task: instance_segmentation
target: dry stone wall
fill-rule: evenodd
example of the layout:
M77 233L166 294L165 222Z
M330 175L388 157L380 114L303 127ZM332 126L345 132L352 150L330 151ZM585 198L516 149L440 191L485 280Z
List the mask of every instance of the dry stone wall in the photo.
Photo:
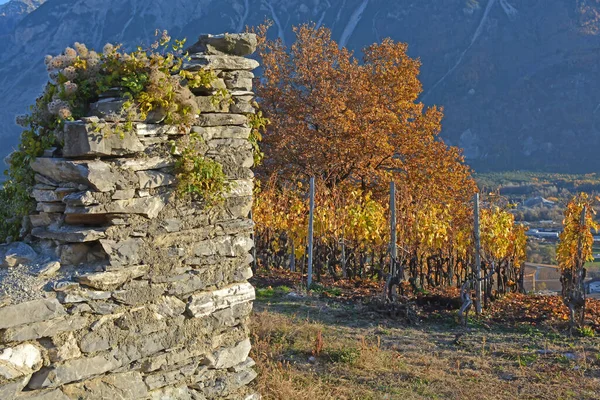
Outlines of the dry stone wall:
M252 71L259 63L245 57L254 51L257 39L252 35L203 36L191 49L191 57L185 69L209 68L217 73L216 87L228 88L232 99L214 103L209 92L198 92L196 99L202 113L197 125L190 130L204 138L206 156L219 162L233 185L221 204L210 206L176 197L171 142L183 135L177 127L164 125L157 121L138 122L123 136L98 133L98 125L115 121L123 101L108 94L91 106L91 116L65 125L61 148L52 149L32 163L37 183L32 194L37 202L37 213L30 217L31 234L23 242L2 246L0 257L0 345L0 399L47 400L100 399L259 399L247 386L256 376L250 354L248 322L255 293L247 280L250 276L253 221L248 217L251 209L253 182L253 158L247 114L253 112Z

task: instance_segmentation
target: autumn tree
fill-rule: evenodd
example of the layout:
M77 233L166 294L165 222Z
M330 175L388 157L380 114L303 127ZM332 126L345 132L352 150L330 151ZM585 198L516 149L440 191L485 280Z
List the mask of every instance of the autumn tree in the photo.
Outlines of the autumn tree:
M275 221L274 215L286 215L286 209L272 210L286 203L276 199L292 198L303 202L304 196L286 193L305 187L309 177L315 176L317 181L316 218L316 263L322 262L335 276L339 265L343 276L384 269L389 238L387 197L390 180L395 180L397 188L398 235L399 261L409 275L414 288L459 284L465 280L472 255L471 237L473 216L470 200L477 187L459 149L447 146L439 137L443 114L441 108L424 106L418 99L422 89L419 79L420 61L407 56L407 45L388 39L363 49L360 59L347 49L338 46L328 29L305 25L293 29L297 39L288 49L279 41L266 40L267 27L261 27L258 32L262 39L259 51L265 71L256 87L261 108L271 123L263 136L264 163L257 172L267 191L256 197L267 199L256 211L258 229L268 235L274 235L267 221ZM295 213L289 212L290 224L278 222L296 248L302 242L296 233L305 229Z
M561 269L562 296L565 304L570 310L570 330L577 324L583 325L585 314L585 287L584 283L586 272L584 266L586 261L593 261L593 236L591 230L597 230L598 226L593 218L594 211L592 199L585 193L580 193L571 200L565 210L563 224L564 228L559 238L559 243L557 247L557 260Z
M340 47L331 37L330 31L323 27L317 29L314 25L304 25L294 29L297 41L288 49L279 41L263 41L259 51L265 71L256 90L262 107L271 124L263 139L265 162L261 171L264 175L276 170L281 178L293 180L314 176L328 187L350 186L377 193L385 189L394 175L405 183L409 192L430 183L439 183L448 197L454 188L458 194L473 191L474 185L457 149L449 148L437 137L441 128L442 110L435 107L427 108L417 100L422 90L419 78L420 61L407 56L407 45L387 39L364 49L361 61L348 50ZM429 190L431 196L439 195Z

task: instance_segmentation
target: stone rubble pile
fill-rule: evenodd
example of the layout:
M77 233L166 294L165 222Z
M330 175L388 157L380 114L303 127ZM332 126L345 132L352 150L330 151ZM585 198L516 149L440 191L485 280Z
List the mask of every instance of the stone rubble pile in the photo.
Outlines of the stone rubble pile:
M255 293L247 280L250 276L253 221L249 218L253 186L253 156L247 114L253 112L252 71L259 63L246 57L256 49L256 36L249 34L204 36L190 49L191 57L184 67L190 70L208 68L218 73L214 88L228 88L232 99L215 103L209 91L194 93L202 115L191 130L205 139L206 157L219 161L232 185L223 202L213 206L182 199L175 194L176 181L173 170L176 155L171 155L171 143L183 134L177 127L164 125L159 120L138 122L124 136L99 134L97 125L108 123L118 112L123 99L107 96L91 106L92 116L67 124L61 139L63 147L51 150L32 163L37 183L32 194L37 202L37 213L30 217L31 235L23 242L0 248L0 271L35 270L35 297L20 297L6 288L11 283L0 278L0 399L55 400L94 399L247 399L259 399L247 386L256 376L251 357L248 324Z

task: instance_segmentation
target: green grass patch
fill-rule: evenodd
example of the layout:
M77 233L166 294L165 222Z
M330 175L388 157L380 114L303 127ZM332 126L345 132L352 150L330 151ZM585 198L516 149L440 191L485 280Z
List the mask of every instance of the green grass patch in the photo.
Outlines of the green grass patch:
M326 351L326 354L332 362L337 363L350 364L354 364L359 358L361 353L359 349L351 347L340 349L331 349Z
M270 287L266 288L256 288L256 299L262 300L280 296L290 293L292 289L286 286L279 286L274 288Z
M583 326L585 327L578 328L578 332L580 336L585 337L590 337L592 338L596 336L595 330L592 328L588 326Z
M517 362L520 367L524 367L529 366L536 362L538 360L539 356L536 354L522 354L517 356Z
M336 287L330 288L325 287L319 284L313 283L311 286L310 290L315 293L321 295L325 294L331 297L338 297L342 295L342 291L341 289Z

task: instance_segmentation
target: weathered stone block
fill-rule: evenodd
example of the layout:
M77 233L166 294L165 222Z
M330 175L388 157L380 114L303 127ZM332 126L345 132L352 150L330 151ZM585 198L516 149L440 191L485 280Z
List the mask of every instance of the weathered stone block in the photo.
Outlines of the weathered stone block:
M31 376L25 376L9 383L0 383L0 399L13 399L17 398L17 396L21 391L27 384Z
M131 199L135 197L135 190L133 189L128 189L124 190L118 190L113 193L111 197L112 200L122 200Z
M232 71L228 72L224 72L221 74L228 89L233 90L237 90L250 91L252 90L254 74L248 71Z
M95 193L88 191L80 192L70 194L66 196L62 201L66 204L72 206L87 206L91 205L100 204L100 201L96 197Z
M245 126L248 122L248 118L244 115L237 114L215 113L202 113L198 118L197 127L192 128L195 133L195 128L200 127L213 127L236 126Z
M149 390L153 390L164 387L170 385L177 384L195 373L198 366L198 361L197 361L190 364L182 366L178 366L176 370L163 373L158 373L149 375L144 378L144 381Z
M112 290L116 289L131 279L137 278L148 272L148 266L143 265L139 265L115 271L110 271L84 275L77 277L78 282L84 285L101 290Z
M77 287L79 288L70 289L63 292L59 293L59 300L64 304L70 304L75 303L88 302L98 300L106 300L111 298L112 292L108 291L99 291L87 290Z
M252 358L248 357L242 362L232 367L231 368L232 371L237 372L254 367L256 364L254 360Z
M77 316L70 316L68 317L63 317L46 321L37 322L32 324L21 326L6 329L1 336L3 341L8 342L20 342L37 339L44 337L50 337L62 332L73 331L81 329L87 326L88 322L87 317Z
M238 304L251 301L255 299L255 291L251 284L247 283L235 285L222 289L211 292L195 294L191 296L188 305L188 311L191 316L198 318L212 314L214 311L226 308Z
M248 140L241 138L233 138L229 137L221 138L217 138L215 137L207 142L209 152L222 153L226 153L233 150L242 149L247 149L251 151L252 147Z
M148 307L157 314L167 318L174 317L181 315L185 312L186 308L186 303L185 303L176 297L172 296L163 296L153 304Z
M15 400L74 400L68 398L61 390L55 389L57 390L44 390L29 392L24 392L19 395Z
M215 102L212 96L196 96L196 103L201 113L229 113L230 109L230 103L224 100L219 102Z
M253 114L257 111L256 110L252 104L245 102L234 102L236 103L232 104L230 108L231 112L241 113L244 114Z
M148 396L148 391L140 373L134 371L120 374L112 374L80 383L72 384L65 387L62 391L71 399L101 400L116 399L146 399Z
M237 237L225 236L198 242L194 248L194 254L197 256L205 256L216 255L228 257L233 257L243 255L252 249L253 241L248 237Z
M139 187L142 189L148 189L160 187L173 185L176 181L174 176L169 174L158 171L138 171L137 175L139 179Z
M0 249L0 253L2 254L2 266L14 267L18 265L23 263L25 264L34 261L39 255L28 244L21 242L14 242Z
M81 357L82 354L77 344L77 342L72 332L71 332L57 336L47 339L42 339L40 342L47 350L48 357L50 361L55 363Z
M188 132L182 132L180 127L172 125L147 124L143 123L138 123L133 125L136 132L139 137L154 136L179 136Z
M73 243L82 243L96 241L105 237L105 229L101 228L86 228L70 226L63 226L59 227L51 227L45 228L41 227L32 229L32 235L41 239L48 239Z
M224 194L224 197L247 197L252 196L254 185L252 180L232 180L231 183L231 187L229 191Z
M47 320L67 314L64 308L56 299L40 299L4 307L0 308L0 329L4 329L26 324Z
M249 168L253 166L254 162L254 158L252 150L247 148L238 148L234 149L231 149L225 153L217 149L207 151L206 156L222 164L224 170L231 168L238 168L240 167L245 168Z
M99 127L100 125L100 118L106 121L118 121L124 118L123 106L126 101L120 97L102 97L96 102L90 104L90 114L93 116L87 120L93 123L92 128Z
M51 181L60 182L79 182L81 181L86 182L82 179L87 175L87 169L85 164L79 164L67 161L63 159L59 158L37 157L31 164L31 168L45 178L50 178Z
M214 54L225 54L239 56L246 56L255 52L258 44L257 38L255 34L249 33L228 34L212 35L209 34L200 36L198 41L186 50L191 54L195 53Z
M133 281L122 290L114 291L112 294L112 298L119 303L132 306L144 304L147 304L156 300L166 292L166 286L162 284L151 284L147 281Z
M259 63L254 60L236 56L212 55L192 54L189 61L184 62L182 69L192 71L196 71L201 69L222 70L228 71L235 70L246 70L250 71L259 67Z
M106 354L101 354L94 357L73 359L62 364L44 368L33 375L28 385L30 389L54 388L66 384L90 378L108 372L117 368L121 365L112 355Z
M86 261L87 261L88 253L93 249L90 245L83 243L77 243L75 244L69 244L63 245L59 248L60 262L65 265L78 265Z
M56 275L56 273L60 271L61 266L60 262L56 261L48 261L50 262L46 262L41 265L39 270L37 273L38 276L43 277L50 277Z
M219 370L209 370L201 374L198 374L195 378L199 383L188 386L199 391L209 399L217 399L222 398L230 394L235 392L255 379L257 375L256 372L250 369L237 372L230 372Z
M69 314L73 315L77 315L89 313L93 313L93 311L89 304L83 303L78 303L73 306L68 310Z
M140 371L147 373L160 370L167 370L174 365L186 364L193 359L200 358L211 350L210 344L204 343L198 341L192 345L183 348L171 349L167 352L163 352L141 361L140 366Z
M139 263L141 250L144 244L144 240L137 238L132 238L120 241L106 240L101 240L100 243L104 251L107 255L109 261L112 266L119 266L134 265Z
M65 205L60 203L52 203L38 202L36 206L36 211L46 213L60 213L64 212L65 209Z
M213 140L223 139L227 140L238 139L240 144L249 145L247 139L251 132L251 128L248 127L238 126L203 127L195 126L192 128L192 132L200 134L203 139L207 142L209 149L216 147L219 143ZM230 114L222 114L226 116ZM235 147L234 145L229 147Z
M159 389L149 392L150 400L194 400L187 386L186 385L182 385L177 387L168 387Z
M41 368L43 361L42 354L39 348L31 344L23 344L15 347L4 349L0 354L0 377L9 380L30 375Z
M92 310L95 314L104 315L108 315L113 314L119 310L120 306L111 302L104 302L96 301L94 302L89 304Z
M94 124L88 124L78 121L75 122L69 122L65 124L64 137L63 156L67 158L98 156L104 156L129 155L138 153L144 150L143 145L134 131L126 131L121 134L106 134L98 130Z
M64 194L59 195L54 189L50 190L33 189L31 195L34 199L39 202L61 202Z
M50 158L38 157L30 164L33 170L44 176L59 182L70 182L77 183L89 186L101 192L114 190L117 184L124 181L124 177L112 170L108 164L101 161L70 161L58 158Z
M67 206L64 214L77 214L81 215L98 214L135 214L142 215L148 218L156 218L165 206L165 199L160 196L152 196L154 197L149 197L121 200L117 200L107 204L83 207Z
M210 359L210 363L209 366L216 369L227 369L239 364L246 360L251 349L251 344L249 338L237 344L235 347L220 349L214 353Z
M251 313L252 309L252 302L247 302L245 303L236 304L228 308L216 311L211 314L211 318L213 318L217 321L219 325L224 326L232 327L236 325L240 319L247 316Z
M115 351L115 357L124 365L144 358L176 346L181 342L182 338L177 336L171 331L161 331L138 337L134 340L130 340L119 345L119 346Z
M35 183L43 185L49 187L53 187L55 188L59 186L59 182L56 181L45 176L39 174L35 174L34 177Z
M54 213L50 213L40 212L39 214L31 215L29 216L32 227L44 227L59 222L63 214Z
M175 275L167 278L168 286L168 294L177 296L181 298L194 292L204 290L208 287L219 284L227 285L232 283L245 281L252 276L251 269L248 265L252 258L250 254L237 258L230 258L225 261L220 261L206 260L206 257L199 257L185 261L194 266L194 270L179 275ZM213 267L218 263L220 268ZM204 265L209 264L209 266Z
M181 230L182 222L180 219L172 218L168 219L166 219L162 222L161 226L169 233L178 232Z
M154 157L135 159L124 159L116 161L115 160L115 164L122 169L126 170L135 171L140 171L160 169L166 167L170 167L174 165L174 161L169 157L160 157L156 156Z

